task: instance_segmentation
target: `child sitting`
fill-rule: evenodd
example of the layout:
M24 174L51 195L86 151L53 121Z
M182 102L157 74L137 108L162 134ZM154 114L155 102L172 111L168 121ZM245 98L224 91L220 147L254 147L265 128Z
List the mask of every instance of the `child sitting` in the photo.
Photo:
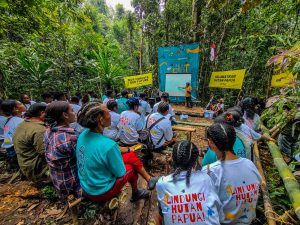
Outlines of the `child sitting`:
M199 151L195 145L187 140L175 143L172 156L175 173L160 178L156 186L159 205L159 214L157 224L162 224L162 218L165 225L174 224L196 224L215 225L220 224L219 219L219 211L221 211L221 203L217 194L214 189L214 185L207 173L195 170L197 160L199 156Z
M16 168L18 167L17 162L16 152L15 151L13 142L13 138L15 131L20 124L24 120L20 117L26 110L25 106L20 102L15 100L6 100L2 102L1 108L3 112L4 117L0 122L0 126L3 130L3 135L4 139L1 147L5 149L7 154L10 169L11 168Z
M210 175L222 204L222 208L224 215L219 222L222 224L251 224L251 222L256 216L256 208L259 192L259 188L261 181L261 177L255 165L250 160L236 156L233 150L233 146L235 141L236 135L234 128L227 124L216 123L212 125L207 129L208 145L217 155L218 161L203 168L203 171Z

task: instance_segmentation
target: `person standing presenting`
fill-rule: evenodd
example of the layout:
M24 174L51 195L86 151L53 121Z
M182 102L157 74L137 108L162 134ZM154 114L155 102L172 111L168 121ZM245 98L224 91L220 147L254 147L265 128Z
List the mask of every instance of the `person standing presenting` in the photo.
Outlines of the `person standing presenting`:
M192 108L192 101L191 96L192 88L189 82L186 83L185 91L186 103L186 107L191 108Z

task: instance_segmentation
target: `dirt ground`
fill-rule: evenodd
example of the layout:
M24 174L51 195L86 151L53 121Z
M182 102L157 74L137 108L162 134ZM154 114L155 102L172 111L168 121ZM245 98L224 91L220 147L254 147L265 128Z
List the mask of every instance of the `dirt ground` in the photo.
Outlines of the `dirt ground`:
M172 105L172 106L174 110L174 111L183 112L197 113L202 115L204 111L202 107L198 107L188 108L182 105Z

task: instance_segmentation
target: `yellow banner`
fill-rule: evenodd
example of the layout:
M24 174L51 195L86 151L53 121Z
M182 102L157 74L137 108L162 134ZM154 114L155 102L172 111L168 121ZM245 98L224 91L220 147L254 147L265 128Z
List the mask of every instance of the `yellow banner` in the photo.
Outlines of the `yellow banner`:
M144 74L140 75L130 76L124 77L125 85L126 88L134 88L142 86L152 85L152 73L147 73L149 74Z
M246 70L247 69L243 69L241 70L222 71L214 72L212 73L209 85L209 87L221 88L236 89L241 89L242 87L243 82Z
M274 75L272 76L271 85L271 87L284 87L296 80L295 79L293 75L291 74L293 73L280 73L282 74Z

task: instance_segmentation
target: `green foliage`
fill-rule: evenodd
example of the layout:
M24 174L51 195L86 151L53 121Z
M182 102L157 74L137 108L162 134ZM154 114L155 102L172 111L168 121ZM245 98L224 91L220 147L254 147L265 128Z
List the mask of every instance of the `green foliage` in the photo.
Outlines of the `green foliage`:
M27 78L29 82L32 86L33 91L36 87L39 92L39 93L43 91L48 83L49 79L50 72L54 71L53 70L49 68L51 67L52 63L46 62L44 62L34 53L29 56L26 56L26 54L24 51L20 51L17 57L18 57L18 61L21 67L24 71L24 74Z
M122 74L122 70L120 66L117 64L112 62L110 57L108 53L107 47L102 48L101 50L99 46L97 52L93 50L93 53L96 59L96 65L95 69L98 76L90 81L98 81L102 82L102 83L106 89L111 89L114 85L118 84L118 81L121 80L122 76L119 76Z
M277 71L284 71L291 72L295 74L300 74L300 41L299 41L290 49L284 49L280 50L278 54L272 57L268 62L269 65L274 65Z
M277 169L275 168L268 167L267 171L267 185L270 196L269 194L274 209L275 209L278 214L282 214L283 213L291 207L291 204L286 191L278 173Z
M299 110L297 106L299 103L300 91L298 85L297 83L294 88L290 87L286 88L282 90L282 94L278 96L273 100L269 100L274 102L273 103L272 105L265 110L263 112L261 116L261 120L265 122L268 128L272 128L276 125L279 125L279 128L283 128L285 126L290 122L297 120L297 115L299 115Z
M55 189L53 186L45 186L45 187L41 189L42 194L47 198L50 200L58 199L56 198L58 197Z

